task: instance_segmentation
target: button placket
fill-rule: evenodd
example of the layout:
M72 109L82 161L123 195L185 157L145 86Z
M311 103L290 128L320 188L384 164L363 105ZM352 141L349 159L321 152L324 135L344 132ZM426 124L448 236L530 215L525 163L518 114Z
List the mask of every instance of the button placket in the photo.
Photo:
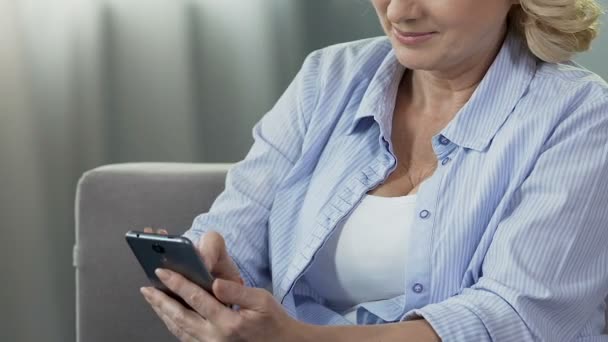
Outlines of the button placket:
M418 204L416 210L414 228L416 235L415 241L410 241L407 246L408 270L409 275L406 279L405 285L407 301L406 300L403 314L414 308L425 306L430 302L433 289L431 288L432 270L433 240L436 218L440 215L436 212L437 208L437 203L446 172L447 168L440 167L432 177L420 189L417 200ZM435 151L439 160L438 164L446 165L452 160L448 156L458 149L447 139L442 139L447 145L440 144L440 138L434 141L435 146Z

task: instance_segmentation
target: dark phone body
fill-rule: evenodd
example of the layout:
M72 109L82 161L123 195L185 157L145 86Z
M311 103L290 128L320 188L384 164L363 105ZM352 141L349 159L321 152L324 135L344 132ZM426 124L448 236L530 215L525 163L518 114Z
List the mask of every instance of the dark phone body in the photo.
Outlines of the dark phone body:
M158 278L154 272L158 268L164 268L179 273L211 294L212 294L212 285L214 278L207 270L195 249L191 241L185 237L173 235L165 235L151 234L138 231L128 231L125 236L126 240L145 272L149 280L152 282L153 286L164 292L181 303L188 308L192 309L183 299L175 294L164 285Z

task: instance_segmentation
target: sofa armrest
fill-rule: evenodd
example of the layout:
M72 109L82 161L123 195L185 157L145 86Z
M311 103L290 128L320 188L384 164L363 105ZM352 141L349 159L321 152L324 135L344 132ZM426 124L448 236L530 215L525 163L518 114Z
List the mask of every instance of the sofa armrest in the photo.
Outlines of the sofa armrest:
M74 265L76 269L76 329L77 341L93 342L98 341L168 341L173 340L170 334L139 293L139 287L147 285L148 281L125 241L124 234L131 229L141 230L147 226L167 229L172 234L180 234L189 229L194 218L199 214L207 211L224 187L225 176L230 164L131 163L105 166L86 172L79 181L76 194L76 243L74 247Z

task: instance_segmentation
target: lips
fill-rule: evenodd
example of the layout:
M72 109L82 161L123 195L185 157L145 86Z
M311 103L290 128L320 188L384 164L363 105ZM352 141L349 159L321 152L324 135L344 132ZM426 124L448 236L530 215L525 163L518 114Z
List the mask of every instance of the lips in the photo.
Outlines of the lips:
M417 32L408 32L402 31L394 27L394 30L400 35L404 37L418 37L425 36L436 32L433 31Z
M437 32L432 31L428 31L420 32L422 31L414 32L407 32L401 31L395 27L393 27L393 32L395 37L401 44L409 46L415 46L423 43L429 40L434 37Z

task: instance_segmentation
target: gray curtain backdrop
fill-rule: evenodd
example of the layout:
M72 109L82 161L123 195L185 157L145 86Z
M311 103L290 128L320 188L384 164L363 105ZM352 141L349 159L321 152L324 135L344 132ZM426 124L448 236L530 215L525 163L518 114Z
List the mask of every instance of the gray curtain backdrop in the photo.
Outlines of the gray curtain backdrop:
M74 340L74 274L72 266L72 246L74 241L73 204L77 179L86 170L108 163L139 161L211 162L233 162L242 158L251 145L251 127L269 109L284 90L309 52L327 45L381 34L375 13L367 0L21 0L0 0L0 273L0 341L47 341L68 342ZM604 27L605 34L595 43L593 52L580 56L579 61L608 80L608 30Z

